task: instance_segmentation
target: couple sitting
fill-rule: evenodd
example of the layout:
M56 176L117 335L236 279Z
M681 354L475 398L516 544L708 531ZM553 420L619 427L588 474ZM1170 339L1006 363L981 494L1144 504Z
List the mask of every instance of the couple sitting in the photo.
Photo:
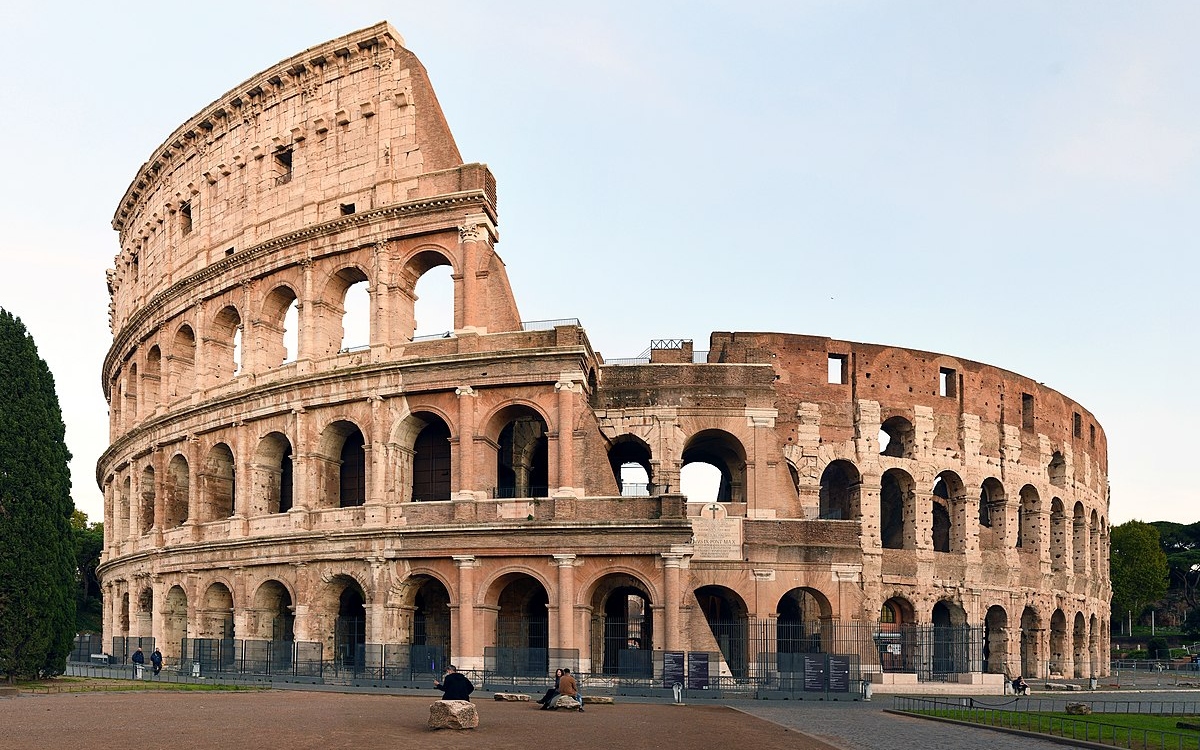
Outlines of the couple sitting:
M579 703L579 711L583 712L582 697L579 693L578 686L569 668L556 669L554 686L548 689L543 697L537 701L541 706L541 710L554 710L555 702L560 695L568 696Z

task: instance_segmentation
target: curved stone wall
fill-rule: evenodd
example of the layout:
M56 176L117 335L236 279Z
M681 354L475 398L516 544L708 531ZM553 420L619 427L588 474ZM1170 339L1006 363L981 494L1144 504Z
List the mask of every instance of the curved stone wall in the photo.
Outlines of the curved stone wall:
M306 51L239 85L180 127L139 171L113 219L122 245L110 278L113 342L102 371L111 406L111 444L96 466L105 501L105 636L155 638L169 659L181 660L189 638L221 641L310 644L324 661L343 660L365 642L414 660L432 652L477 669L498 649L558 649L586 672L609 673L657 663L664 651L713 651L731 678L766 677L787 661L777 654L857 649L864 673L882 684L984 673L1097 676L1108 671L1108 499L1105 433L1085 408L1028 378L983 364L926 352L787 334L714 332L706 355L686 341L655 342L649 361L602 361L575 320L522 322L499 257L495 181L484 165L462 163L425 72L391 27L383 23ZM416 282L440 265L452 270L454 331L435 338L414 338ZM369 342L350 347L344 320L347 293L367 287ZM920 628L978 632L951 654L911 641ZM706 489L687 486L696 464L717 477ZM834 631L859 634L853 649Z

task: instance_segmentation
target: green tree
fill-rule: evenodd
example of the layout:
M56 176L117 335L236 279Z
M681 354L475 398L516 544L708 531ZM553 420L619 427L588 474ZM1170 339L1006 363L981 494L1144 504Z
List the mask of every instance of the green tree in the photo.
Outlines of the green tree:
M0 308L0 673L10 681L63 672L75 633L76 550L69 521L73 511L65 430L52 376L21 320Z
M74 538L76 559L76 631L81 632L100 632L102 628L102 598L99 580L96 573L103 547L103 523L88 524L86 514L76 509L71 516L70 523Z
M1111 549L1110 563L1111 583L1113 591L1112 606L1113 617L1118 620L1131 611L1136 618L1150 604L1162 598L1168 587L1168 570L1167 557L1161 546L1158 529L1150 524L1134 520L1112 527L1110 539Z

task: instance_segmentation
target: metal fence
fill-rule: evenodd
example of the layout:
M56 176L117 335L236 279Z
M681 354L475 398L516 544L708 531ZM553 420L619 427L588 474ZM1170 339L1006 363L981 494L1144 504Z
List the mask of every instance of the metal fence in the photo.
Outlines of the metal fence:
M1015 703L1005 706L990 706L971 699L946 700L898 696L893 699L893 710L917 716L960 721L975 724L1022 731L1121 748L1141 748L1145 750L1200 750L1200 737L1170 731L1119 726L1094 713L1085 718L1065 717L1033 710L1022 700L1018 708Z

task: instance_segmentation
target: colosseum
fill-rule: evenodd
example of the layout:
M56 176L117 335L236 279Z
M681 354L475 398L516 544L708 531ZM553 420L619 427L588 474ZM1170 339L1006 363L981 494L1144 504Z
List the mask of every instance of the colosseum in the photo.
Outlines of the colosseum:
M569 665L595 690L671 688L835 693L871 683L878 690L1002 690L1005 675L1075 678L1108 674L1108 489L1105 433L1085 407L1025 376L944 354L786 333L714 332L703 352L687 340L657 340L638 358L609 361L596 352L578 320L523 321L499 253L496 180L485 164L463 162L425 70L391 25L382 23L304 51L239 84L175 130L139 169L113 216L121 248L108 275L113 341L102 367L112 442L96 465L105 500L104 643L120 659L137 645L161 647L170 668L423 685L450 661L489 685L517 684ZM416 336L417 281L436 268L453 290L453 331ZM363 340L353 340L348 298L363 294Z

